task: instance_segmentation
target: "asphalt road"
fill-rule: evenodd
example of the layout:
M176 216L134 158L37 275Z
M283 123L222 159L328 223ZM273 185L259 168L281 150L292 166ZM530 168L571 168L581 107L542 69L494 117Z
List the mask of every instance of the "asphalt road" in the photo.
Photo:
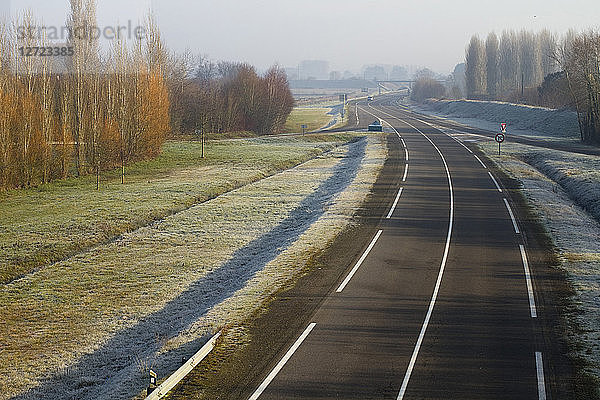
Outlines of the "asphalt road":
M313 315L311 322L263 373L250 399L548 399L552 397L551 380L546 378L545 354L547 346L539 320L545 309L539 301L537 274L529 267L527 248L519 221L512 218L511 199L485 164L468 148L402 109L393 106L389 99L361 102L355 107L360 128L378 118L393 128L405 151L399 153L405 166L393 182L395 189L388 210L382 216L377 234Z
M405 106L400 103L393 97L388 97L379 102L379 105L388 112L395 112L400 108L419 118L421 120L442 128L448 132L466 134L493 139L500 129L499 123L497 132L472 127L461 124L448 119L412 112ZM570 143L566 145L564 143L528 137L520 135L510 135L510 131L507 138L512 142L533 146L575 153L600 156L600 148L582 143Z

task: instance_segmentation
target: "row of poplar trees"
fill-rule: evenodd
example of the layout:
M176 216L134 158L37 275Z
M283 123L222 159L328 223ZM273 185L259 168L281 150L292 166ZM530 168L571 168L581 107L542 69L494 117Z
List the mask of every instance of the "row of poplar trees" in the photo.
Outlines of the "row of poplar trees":
M493 31L484 41L477 36L472 37L467 47L465 56L466 72L465 71L467 97L474 99L497 99L513 91L523 90L527 87L537 86L543 81L544 77L557 71L559 67L555 55L559 46L557 36L547 30L536 33L525 31L504 31L499 38Z
M54 46L38 35L18 35L18 26L25 32L34 31L39 26L30 14L26 14L12 26L0 26L0 190L35 186L56 179L95 173L98 188L102 171L119 167L125 181L125 166L132 162L157 156L165 139L170 135L187 134L200 130L211 132L252 131L259 134L280 132L294 105L294 100L284 71L275 65L262 75L247 63L215 63L205 58L182 54L169 53L163 44L155 22L149 15L143 37L115 40L107 54L100 51L98 39L90 33L96 28L96 0L70 0L71 12L66 26L74 33L63 46L73 48L74 55L65 57L24 57L20 48Z
M72 29L78 29L79 35L70 35L64 46L73 48L73 57L25 57L19 48L54 46L38 35L18 35L14 25L0 27L0 189L34 186L55 179L94 173L99 177L100 171L121 166L124 172L127 163L157 155L170 128L169 97L165 76L166 56L157 27L149 16L145 36L130 43L120 40L114 42L107 55L101 55L97 38L83 34L96 27L96 0L70 0L71 10L67 25ZM35 32L38 26L30 14L25 14L15 25L25 28L24 32Z
M593 30L582 32L569 31L560 37L546 30L537 33L522 31L504 31L499 39L495 33L490 33L484 42L478 36L473 36L466 48L465 63L465 73L467 97L473 99L504 100L509 99L536 105L572 108L577 112L582 142L600 144L600 33Z

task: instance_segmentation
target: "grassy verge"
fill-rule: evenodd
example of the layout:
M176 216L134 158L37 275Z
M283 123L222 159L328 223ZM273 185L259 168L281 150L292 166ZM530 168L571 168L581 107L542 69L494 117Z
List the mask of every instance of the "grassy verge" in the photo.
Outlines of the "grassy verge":
M157 344L154 331L164 334L165 319L173 318L167 325L176 334L206 311L199 306L201 295L180 297L190 289L190 285L211 273L233 256L235 252L263 235L289 216L291 211L325 179L347 150L342 146L295 168L234 190L124 235L117 240L93 248L47 267L0 288L0 335L1 395L19 393L24 388L35 386L40 377L64 374L68 381L91 387L102 386L108 377L113 377L111 386L126 393L131 382L123 379L134 376L137 386L143 381L134 362L124 366L121 358L111 359L114 350L118 357L133 357L140 362L152 363ZM198 162L189 148L190 143L176 143L159 159L133 166L129 184L139 192L139 198L131 198L134 203L144 197L144 207L157 206L170 203L157 200L174 189L165 182L175 182L184 188L202 183L207 184L224 175L232 179L264 176L268 169L281 168L329 148L351 136L317 136L308 138L265 139L244 141L243 146L225 142L220 150L212 147L214 170L205 168L185 168ZM208 287L207 295L220 297L227 291L243 285L244 268L239 269L224 277L217 292ZM95 356L77 366L75 377L62 370L90 352ZM51 387L66 393L73 387L58 382ZM119 332L132 332L136 340L120 339ZM123 392L113 392L114 397L123 398ZM153 177L162 183L156 184L147 181ZM91 202L95 192L91 190L87 200ZM85 399L84 392L72 396ZM156 321L149 317L157 313ZM251 260L259 258L253 253ZM44 397L52 397L49 391Z
M32 189L11 191L0 195L0 220L3 228L0 232L0 283L5 283L98 244L108 242L123 234L236 188L291 167L318 155L347 140L347 135L319 135L303 137L254 139L208 143L205 158L201 158L201 145L196 142L167 142L158 158L127 166L126 184L121 186L119 170L103 174L100 191L95 191L95 178L91 176L55 182Z
M99 390L112 398L126 398L132 387L139 389L147 377L139 365L155 365L160 374L171 367L160 363L161 352L169 352L200 338L208 331L252 310L301 266L293 256L305 245L296 243L286 250L292 257L286 264L275 266L267 265L249 281L253 266L269 253L268 247L283 246L288 229L282 231L277 244L270 241L260 248L251 244L283 223L314 190L332 177L334 167L344 159L350 146L340 147L295 168L245 186L166 218L159 222L124 235L117 240L82 253L0 288L0 344L2 348L0 355L0 396L13 395L35 384L41 377L66 376L42 388L37 398L54 398L55 391L67 397L88 398L85 388ZM341 196L328 220L337 227L341 215L351 214L352 196ZM330 230L312 228L300 238L310 243L320 242ZM296 212L293 227L300 225L305 214ZM220 298L232 292L238 294L220 303ZM311 208L320 209L327 204L313 204ZM359 184L366 185L370 181L366 176ZM249 248L244 256L239 253L241 248ZM155 335L162 335L169 341L158 340ZM209 282L201 281L210 274ZM294 142L301 147L306 142Z
M294 108L287 120L284 127L284 133L297 133L302 132L301 124L307 124L307 132L315 130L320 128L327 124L331 120L331 116L326 114L330 111L328 108Z

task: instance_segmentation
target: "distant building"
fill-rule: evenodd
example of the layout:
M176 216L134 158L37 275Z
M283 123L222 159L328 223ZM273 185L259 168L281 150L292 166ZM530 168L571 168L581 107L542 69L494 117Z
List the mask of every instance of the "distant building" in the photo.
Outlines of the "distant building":
M288 80L298 80L299 78L298 74L299 68L297 67L285 67L284 71L285 70L287 77Z
M364 68L363 75L364 75L364 79L369 80L386 80L388 79L388 75L383 66L379 65L371 65L373 66L368 66Z
M402 66L394 66L390 74L390 80L408 80L409 76L407 68Z
M329 64L327 61L319 60L303 60L299 65L299 79L310 79L325 80L329 79Z
M331 71L329 75L329 79L332 80L339 80L343 77L342 76L341 72L337 71Z
M357 78L356 74L351 71L347 70L343 72L343 79L353 79Z

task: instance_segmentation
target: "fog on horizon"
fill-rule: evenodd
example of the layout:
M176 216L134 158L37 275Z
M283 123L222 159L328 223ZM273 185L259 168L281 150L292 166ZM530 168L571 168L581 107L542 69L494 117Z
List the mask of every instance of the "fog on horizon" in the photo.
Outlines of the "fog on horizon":
M453 2L426 0L415 2L388 0L285 0L240 1L228 0L215 1L163 0L98 0L98 25L143 21L148 10L152 9L157 18L165 43L173 50L205 55L215 60L245 61L262 70L275 63L285 67L295 67L303 60L327 60L332 70L347 70L358 71L366 64L412 65L430 68L445 75L464 59L465 46L473 34L484 36L491 31L499 33L504 29L525 29L538 31L545 28L560 34L571 28L579 30L599 27L600 8L594 0L577 0L567 3L554 0L548 1L536 0L527 2L508 0L502 2L459 0ZM11 15L19 14L23 9L32 9L36 18L41 18L45 24L63 25L68 12L69 0L0 0L10 7Z

